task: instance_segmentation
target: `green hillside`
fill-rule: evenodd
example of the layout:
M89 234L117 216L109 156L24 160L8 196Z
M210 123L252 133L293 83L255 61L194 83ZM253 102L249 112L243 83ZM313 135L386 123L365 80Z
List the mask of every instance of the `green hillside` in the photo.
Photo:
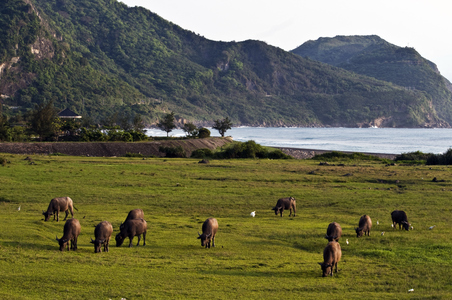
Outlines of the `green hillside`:
M377 36L337 36L333 38L321 38L315 41L308 41L292 51L293 53L361 74L396 84L409 90L424 91L431 100L439 117L450 123L452 119L452 90L450 82L440 74L435 64L422 57L414 48L397 46L389 43Z
M4 113L11 115L18 111L24 113L38 103L53 100L57 108L68 108L96 122L116 113L133 115L140 114L150 124L169 111L174 111L178 121L186 120L199 124L210 124L215 119L229 117L235 125L291 126L381 126L398 127L443 126L452 114L442 110L439 118L430 96L421 91L410 89L327 65L282 50L259 41L227 42L211 41L167 21L143 8L130 8L115 0L28 0L7 0L0 10L0 92L5 105ZM17 110L7 109L18 106Z

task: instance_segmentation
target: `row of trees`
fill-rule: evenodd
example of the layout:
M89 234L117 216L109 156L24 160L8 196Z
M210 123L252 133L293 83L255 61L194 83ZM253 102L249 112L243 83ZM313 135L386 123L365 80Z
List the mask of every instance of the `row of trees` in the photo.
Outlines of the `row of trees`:
M157 125L160 129L166 132L168 137L171 131L176 128L174 111L164 117ZM206 128L199 128L192 123L186 123L182 128L186 135L190 137L200 137L200 134L204 136L203 131L204 129L204 133ZM222 120L218 120L218 119L214 121L214 126L212 126L213 129L217 129L222 137L224 137L225 132L231 128L232 124L231 120L227 117ZM209 134L210 136L210 131Z
M0 141L15 142L19 142L36 139L40 141L48 140L55 141L61 140L86 141L126 141L128 142L146 140L144 121L141 116L137 114L133 116L125 114L116 113L102 119L102 126L90 124L90 119L62 119L58 117L57 109L53 105L53 101L36 105L35 109L23 117L18 116L9 119L2 113L0 104ZM210 131L206 128L199 128L192 123L186 123L182 128L188 137L196 138L194 137L205 138L210 136ZM176 127L174 111L163 117L156 125L160 128L168 134ZM215 120L214 128L223 136L228 129L231 129L232 124L228 117L222 120Z

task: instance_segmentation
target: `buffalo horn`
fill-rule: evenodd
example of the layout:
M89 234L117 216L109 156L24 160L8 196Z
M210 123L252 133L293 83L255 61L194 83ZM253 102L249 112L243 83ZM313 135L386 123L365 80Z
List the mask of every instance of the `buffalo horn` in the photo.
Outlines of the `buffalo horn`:
M325 239L328 239L330 237L327 235L325 235Z
M201 235L198 231L198 235L201 236Z
M59 243L60 238L59 240L57 236L56 235L56 239Z
M91 243L95 243L95 242L91 237Z

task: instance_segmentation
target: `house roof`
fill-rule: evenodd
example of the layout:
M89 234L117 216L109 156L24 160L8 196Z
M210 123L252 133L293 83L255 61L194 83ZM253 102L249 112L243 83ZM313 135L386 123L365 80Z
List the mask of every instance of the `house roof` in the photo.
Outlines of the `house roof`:
M74 112L67 108L57 114L61 118L74 118L72 119L78 118L82 118L82 116L78 115Z

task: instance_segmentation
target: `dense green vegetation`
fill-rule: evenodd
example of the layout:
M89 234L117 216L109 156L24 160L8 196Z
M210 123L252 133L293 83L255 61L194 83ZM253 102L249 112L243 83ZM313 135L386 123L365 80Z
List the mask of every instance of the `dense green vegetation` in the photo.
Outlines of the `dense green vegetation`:
M115 0L76 0L31 0L32 8L19 0L7 0L0 13L0 23L8 25L2 28L0 62L7 64L0 79L0 93L7 95L5 113L11 116L16 110L7 108L19 106L23 112L37 104L53 100L57 108L68 108L96 122L118 112L142 116L147 123L156 123L159 117L173 110L178 121L185 119L191 122L211 122L228 117L236 125L298 125L367 126L379 118L387 119L386 125L400 127L433 126L442 121L424 93L403 88L304 58L258 41L230 42L214 42L179 27L142 8L130 8ZM41 19L34 16L37 10Z
M334 165L320 165L318 160L211 160L209 164L199 164L197 159L102 158L59 156L23 156L0 154L7 161L0 168L1 193L0 198L0 267L2 271L0 294L2 299L149 299L204 298L291 299L448 299L452 297L451 278L449 274L452 230L450 226L451 202L450 168L446 166L391 166L384 163L357 159L346 159ZM108 253L95 254L89 238L94 238L94 226L104 220L111 221L115 235L128 210L142 207L149 227L145 246L127 247L116 247L113 242ZM74 214L83 226L76 252L59 251L55 236L61 237L64 222L43 222L41 212L46 209L50 199L58 196L71 196L78 210ZM319 265L326 242L324 238L328 224L333 221L339 222L344 230L340 242L344 254L339 264L339 273L332 278L322 278ZM207 249L201 247L196 235L207 217L217 217L219 228L215 248ZM290 195L297 199L297 216L280 218L271 210L278 198ZM408 232L391 229L390 212L395 209L404 209L414 229ZM362 214L369 214L374 222L370 237L356 238L355 228ZM446 182L431 182L433 176ZM251 211L256 211L256 217L249 216Z
M379 37L375 36L337 36L333 38L321 38L315 41L308 41L292 51L293 53L364 75L396 84L410 90L424 91L435 108L439 117L448 122L452 122L452 95L451 84L439 72L435 64L422 57L414 48L406 47L402 48L387 42Z

